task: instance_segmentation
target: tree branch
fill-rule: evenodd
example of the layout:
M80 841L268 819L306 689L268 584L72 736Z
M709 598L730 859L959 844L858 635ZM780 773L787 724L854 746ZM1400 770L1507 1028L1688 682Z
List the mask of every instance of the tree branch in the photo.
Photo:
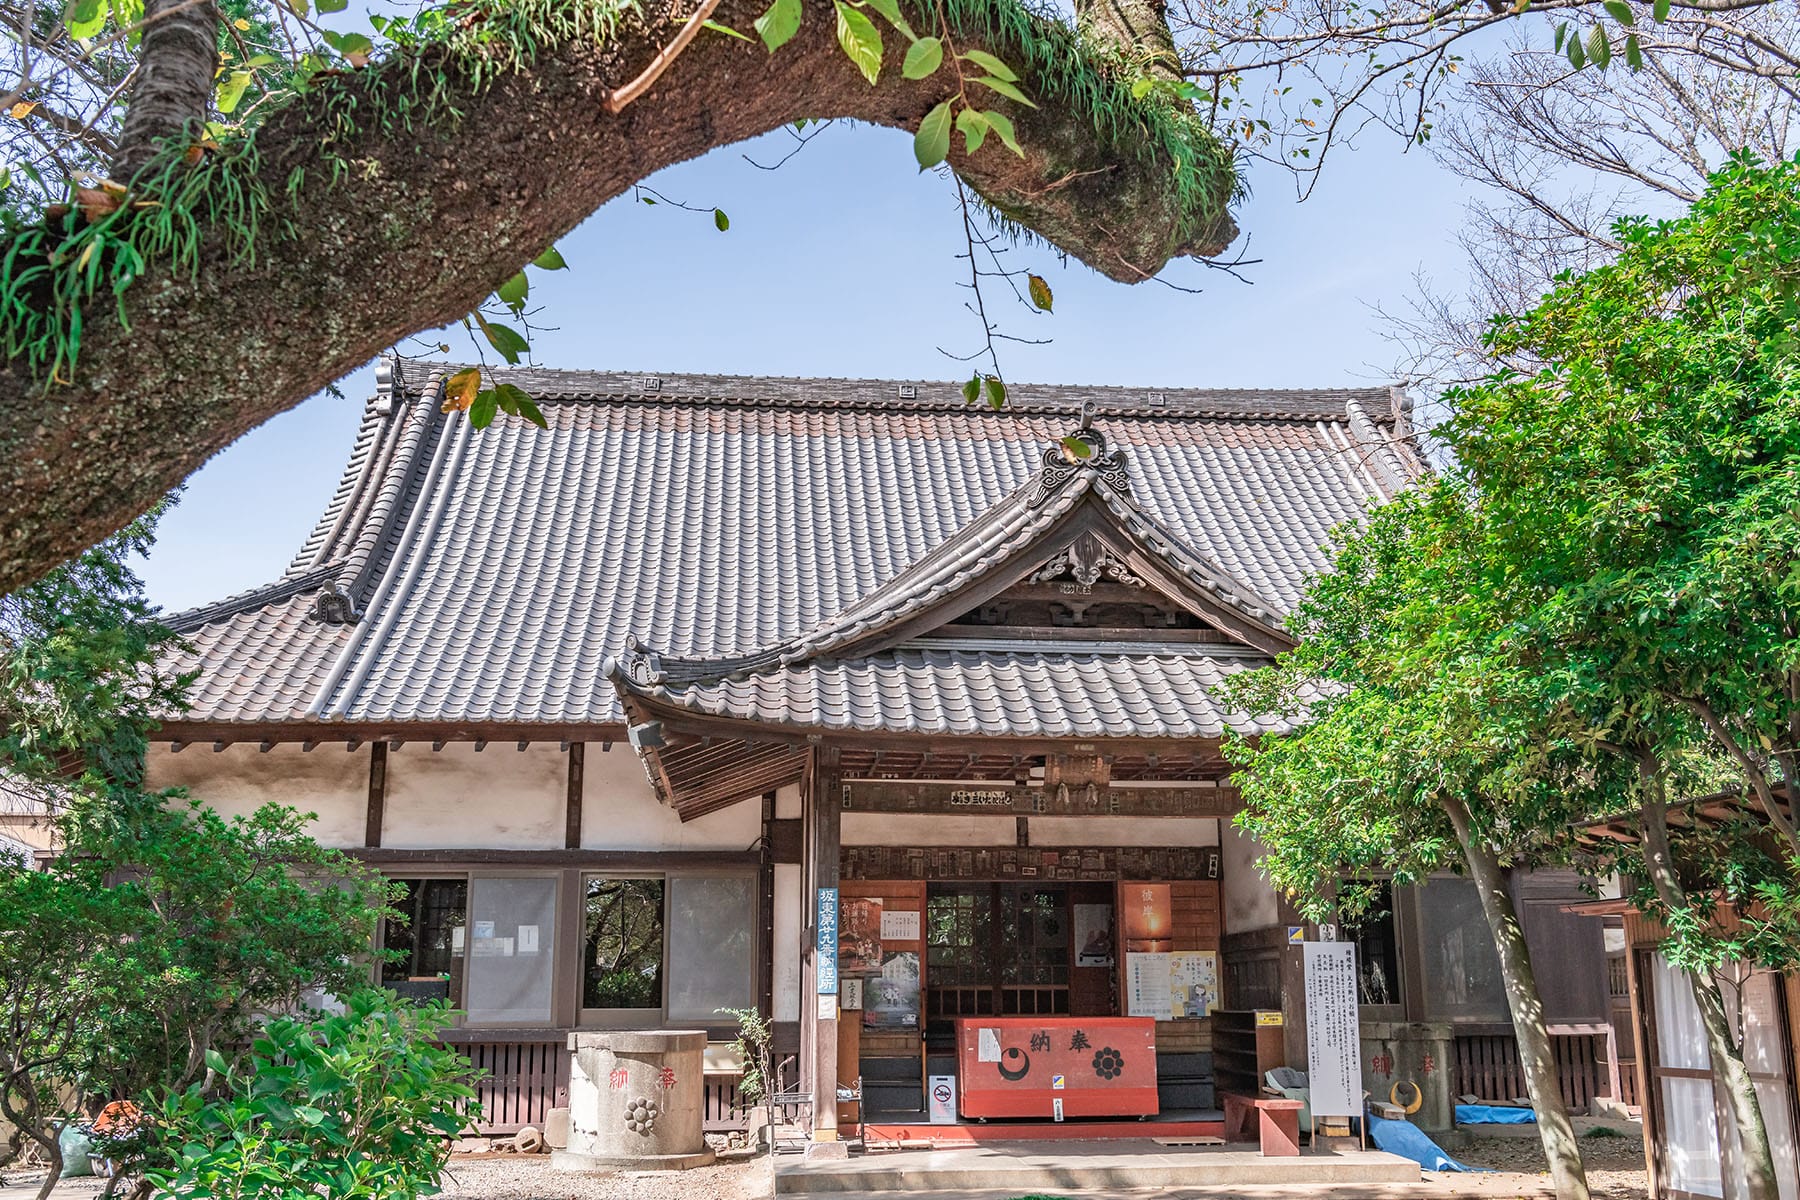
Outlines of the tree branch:
M438 46L323 80L300 101L271 113L256 135L254 187L276 206L259 225L248 261L235 256L229 229L207 229L193 272L153 262L123 295L130 328L120 322L106 288L85 310L74 382L47 390L20 358L0 369L0 493L8 498L8 519L0 530L0 594L14 589L129 521L232 440L413 333L459 320L499 284L606 201L655 171L798 120L843 117L909 130L947 94L945 79L903 80L900 39L890 38L880 85L870 87L836 44L830 7L810 3L799 35L775 54L724 36L698 37L623 114L603 109L614 82L636 77L661 49L672 7L663 0L601 44L588 37L542 48L527 72L502 72L482 88L470 76L482 63L455 61ZM1219 254L1237 232L1225 208L1236 180L1222 168L1204 196L1181 194L1173 162L1147 142L1128 100L1110 123L1070 101L1068 74L1046 76L1017 32L1029 17L965 16L957 41L1015 64L1039 109L993 101L1015 121L1023 158L991 141L972 157L954 149L949 165L994 207L1116 280L1148 278L1173 256ZM746 28L764 6L754 0L724 0L716 18ZM457 118L426 113L434 96L457 110Z

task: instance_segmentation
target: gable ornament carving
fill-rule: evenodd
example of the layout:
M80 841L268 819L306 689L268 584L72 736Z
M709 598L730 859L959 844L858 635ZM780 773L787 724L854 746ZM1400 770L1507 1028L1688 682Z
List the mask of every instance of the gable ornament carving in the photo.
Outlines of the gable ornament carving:
M1030 582L1054 582L1066 574L1083 587L1092 587L1103 578L1123 585L1141 587L1147 586L1146 580L1132 572L1126 564L1119 559L1091 532L1084 532L1066 549L1030 576Z

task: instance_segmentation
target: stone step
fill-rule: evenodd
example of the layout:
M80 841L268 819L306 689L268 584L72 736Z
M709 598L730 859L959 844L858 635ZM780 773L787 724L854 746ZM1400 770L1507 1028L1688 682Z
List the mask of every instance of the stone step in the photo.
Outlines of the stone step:
M783 1164L778 1170L776 1192L785 1195L845 1195L866 1193L1006 1191L1014 1196L1046 1192L1115 1191L1134 1188L1227 1187L1259 1185L1299 1185L1335 1188L1343 1184L1408 1185L1420 1183L1420 1168L1412 1161L1376 1151L1301 1155L1289 1158L1267 1158L1251 1150L1176 1150L1137 1139L1128 1143L996 1143L932 1151L896 1151L835 1160L817 1159Z

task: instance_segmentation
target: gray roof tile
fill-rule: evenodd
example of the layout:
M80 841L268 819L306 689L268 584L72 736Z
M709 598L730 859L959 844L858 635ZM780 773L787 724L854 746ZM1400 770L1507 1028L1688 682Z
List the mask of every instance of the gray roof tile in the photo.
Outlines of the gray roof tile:
M1323 564L1326 535L1419 469L1395 423L1391 390L1271 391L1164 390L1155 404L1143 390L1015 384L1003 413L965 407L954 383L919 382L910 400L892 382L663 375L653 393L642 375L525 371L506 373L535 396L551 424L547 433L503 416L485 432L438 412L437 379L391 378L367 407L346 472L318 525L280 581L180 617L202 670L189 720L211 723L284 721L617 724L624 716L605 669L631 636L672 655L706 658L750 654L818 630L990 510L1034 475L1045 446L1070 431L1084 402L1095 406L1095 424L1125 456L1147 537L1166 537L1220 574L1232 590L1285 613ZM920 678L942 679L933 659L908 660L863 701L911 713ZM983 676L968 684L1014 708L1034 703L1023 665L983 661ZM1126 669L1121 685L1146 688L1157 674L1198 696L1213 667L1165 668L1158 659ZM356 602L361 620L333 625L313 611L321 587L333 580ZM1046 685L1098 679L1094 662L1064 658L1046 672ZM971 703L966 721L994 706Z

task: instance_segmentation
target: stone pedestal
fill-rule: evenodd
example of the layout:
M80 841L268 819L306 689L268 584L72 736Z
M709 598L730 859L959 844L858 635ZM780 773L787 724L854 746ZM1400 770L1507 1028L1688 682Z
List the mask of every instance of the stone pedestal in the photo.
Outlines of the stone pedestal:
M699 1031L572 1032L569 1036L571 1063L568 1145L552 1155L552 1167L573 1171L619 1169L659 1170L684 1169L710 1164L715 1158L703 1137L705 1032Z
M1391 1022L1364 1020L1359 1024L1364 1085L1374 1099L1388 1101L1410 1110L1408 1121L1434 1135L1454 1128L1450 1086L1453 1063L1453 1028L1448 1022Z

